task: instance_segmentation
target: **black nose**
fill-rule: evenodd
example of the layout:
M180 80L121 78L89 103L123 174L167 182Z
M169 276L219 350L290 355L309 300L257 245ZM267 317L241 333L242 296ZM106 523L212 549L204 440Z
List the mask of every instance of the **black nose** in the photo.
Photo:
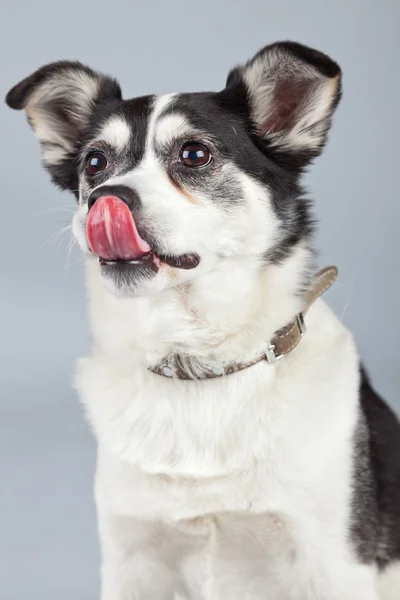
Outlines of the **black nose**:
M88 210L89 212L98 198L106 196L113 196L118 198L127 204L131 211L137 210L140 206L140 199L138 194L132 189L127 186L121 185L106 185L100 187L93 191L88 200Z

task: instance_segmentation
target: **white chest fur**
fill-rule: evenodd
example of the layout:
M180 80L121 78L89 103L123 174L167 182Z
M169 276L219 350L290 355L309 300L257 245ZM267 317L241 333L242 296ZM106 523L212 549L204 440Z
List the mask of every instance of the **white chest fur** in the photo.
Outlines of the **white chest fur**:
M358 361L352 338L320 300L311 310L307 319L308 333L298 348L274 367L262 364L225 378L198 382L175 382L100 354L81 360L78 372L77 383L99 442L99 456L96 491L102 539L109 559L105 573L115 559L127 578L126 587L139 565L149 582L156 563L165 573L165 582L159 574L160 590L138 596L142 600L149 598L170 598L218 599L229 590L229 598L264 598L279 599L320 598L315 573L336 593L337 568L333 580L327 565L334 559L345 578L346 566L354 559L348 540L351 507L352 439L358 416ZM304 586L303 596L298 594L301 581ZM105 598L126 598L122 595L110 595ZM268 590L269 596L260 595L261 590Z

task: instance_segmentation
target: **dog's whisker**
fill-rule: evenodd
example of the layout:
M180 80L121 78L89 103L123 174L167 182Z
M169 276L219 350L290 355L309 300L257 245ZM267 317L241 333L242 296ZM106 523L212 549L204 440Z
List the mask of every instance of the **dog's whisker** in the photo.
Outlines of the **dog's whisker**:
M352 296L352 293L348 286L342 283L336 281L332 287L332 291L333 293L335 289L342 289L344 290L346 294L346 298L344 306L339 317L340 322L343 322L344 316L350 304Z
M66 271L67 272L69 272L69 270L72 264L71 261L71 255L74 247L76 243L76 239L71 229L70 234L67 250ZM80 258L83 259L83 257Z
M67 212L71 214L75 214L76 210L72 209L74 208L68 205L63 206L52 207L45 209L32 213L32 216L36 216L52 212Z
M72 225L68 225L61 228L55 232L46 240L42 243L40 247L41 249L45 247L46 245L50 244L50 245L54 243L68 231L72 229Z

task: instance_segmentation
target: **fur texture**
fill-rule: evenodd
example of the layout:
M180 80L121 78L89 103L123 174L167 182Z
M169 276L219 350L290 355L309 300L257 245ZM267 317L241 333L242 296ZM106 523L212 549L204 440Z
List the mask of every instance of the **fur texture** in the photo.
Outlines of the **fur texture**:
M400 598L400 427L396 418L371 389L360 367L354 340L321 299L307 313L307 333L297 349L275 365L261 364L221 379L182 381L160 377L147 370L170 355L179 354L196 378L214 362L250 361L263 350L271 337L301 310L315 264L311 240L313 221L300 182L303 169L321 152L341 93L341 68L324 54L290 41L266 46L249 63L230 72L225 89L218 93L178 94L122 100L118 83L78 63L62 62L46 66L16 86L6 98L11 108L24 108L41 144L43 161L55 183L76 193L78 204L73 226L86 260L87 289L93 338L92 353L78 363L76 385L99 444L96 490L102 553L102 600L394 600ZM153 250L156 262L99 261L89 250L86 229L87 212L105 192L119 196L131 209L138 232ZM182 149L195 145L212 157L197 168L185 164ZM179 268L188 257L196 257L194 268ZM87 168L103 156L98 172Z

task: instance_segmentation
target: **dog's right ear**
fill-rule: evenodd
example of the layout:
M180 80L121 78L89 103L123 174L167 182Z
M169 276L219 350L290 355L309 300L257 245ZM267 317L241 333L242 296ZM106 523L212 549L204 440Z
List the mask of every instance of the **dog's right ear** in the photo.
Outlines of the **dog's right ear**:
M121 89L116 81L94 71L78 62L61 61L44 66L11 89L7 95L6 102L12 109L25 109L30 124L39 138L43 163L45 167L50 173L54 182L62 188L72 190L77 194L76 163L76 156L82 139L92 117L94 109L98 103L121 99Z

